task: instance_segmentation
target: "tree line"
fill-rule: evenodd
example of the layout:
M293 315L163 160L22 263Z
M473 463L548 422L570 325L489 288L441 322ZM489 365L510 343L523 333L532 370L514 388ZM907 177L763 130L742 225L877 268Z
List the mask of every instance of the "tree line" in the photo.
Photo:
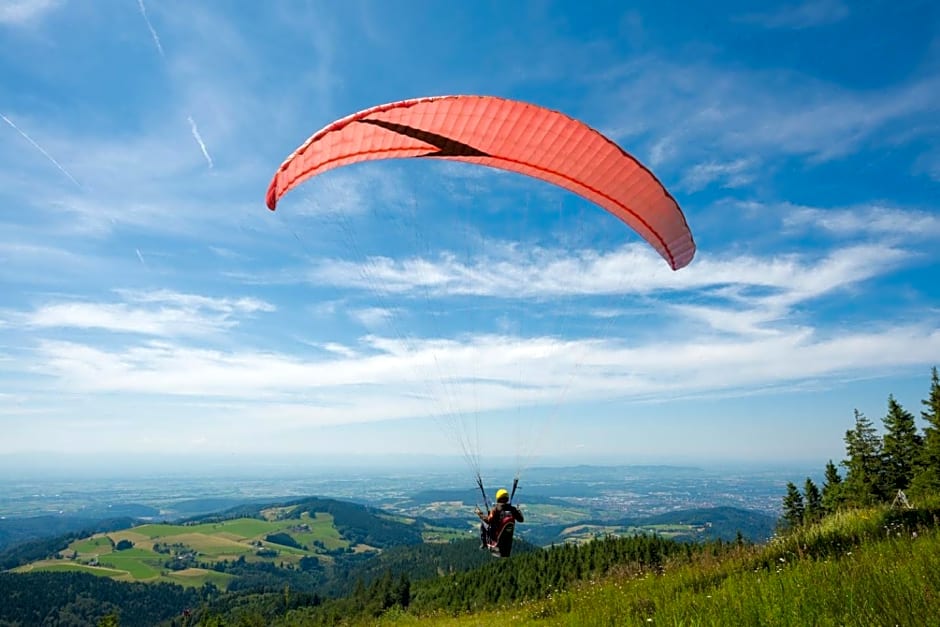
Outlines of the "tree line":
M807 476L802 491L792 482L788 482L783 500L782 529L791 529L816 522L825 516L846 508L866 507L910 498L919 499L940 494L940 378L934 366L927 397L921 401L923 408L920 415L925 424L922 430L918 429L914 413L905 409L893 396L889 394L887 413L882 419L884 435L880 435L874 423L859 410L854 410L854 427L845 433L846 458L839 463L845 473L843 477L831 459L826 465L821 489Z
M175 626L198 624L210 627L228 625L328 625L370 623L392 608L418 616L439 612L456 614L490 608L525 599L538 599L567 588L576 582L613 573L660 573L668 560L688 561L701 554L721 555L744 543L743 539L730 543L719 540L705 543L681 542L655 535L635 535L627 537L609 536L583 544L565 543L544 550L536 548L516 554L510 559L496 559L479 550L477 541L460 541L416 552L414 556L428 558L428 551L459 550L467 562L479 563L470 554L484 557L484 565L470 570L458 570L442 576L439 572L397 570L403 557L369 573L370 581L361 576L339 597L303 596L291 589L248 595L225 595L199 608L189 618L170 621ZM402 551L413 551L418 547L404 547Z
M86 573L74 572L32 572L28 573L0 573L0 625L13 627L35 625L79 626L96 625L110 617L109 623L126 627L147 626L178 616L189 608L196 608L218 593L214 586L205 586L201 589L187 588L175 584L118 582L106 577L96 577Z

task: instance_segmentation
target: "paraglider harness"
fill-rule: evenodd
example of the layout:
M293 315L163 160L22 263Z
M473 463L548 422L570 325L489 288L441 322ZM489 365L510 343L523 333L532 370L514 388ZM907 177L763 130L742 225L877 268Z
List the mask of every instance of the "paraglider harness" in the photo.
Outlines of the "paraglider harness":
M509 557L511 553L516 520L513 512L512 501L517 488L519 479L515 477L513 483L511 493L506 508L499 511L495 520L488 524L484 520L481 527L481 538L482 548L488 549L494 556ZM483 496L484 503L489 513L493 511L488 501L482 480L478 475L477 482ZM478 508L478 515L482 515Z

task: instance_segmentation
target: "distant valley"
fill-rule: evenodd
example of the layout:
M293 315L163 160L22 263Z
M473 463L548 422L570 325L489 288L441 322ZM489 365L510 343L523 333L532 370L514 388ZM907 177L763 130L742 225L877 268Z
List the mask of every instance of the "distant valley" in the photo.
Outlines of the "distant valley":
M0 555L0 565L17 573L63 571L88 573L123 581L175 583L192 588L209 584L224 591L286 581L298 589L313 590L343 580L389 548L444 544L464 540L475 547L476 522L469 516L408 517L391 511L338 500L313 498L263 504L247 503L219 512L176 521L144 522L129 518L98 520L99 532L91 524L64 535L54 516L0 520L0 527L36 521L35 534L40 534L45 524L46 535L7 548ZM695 541L742 538L759 542L771 534L776 519L763 513L730 507L702 508L634 518L588 517L594 510L556 503L546 496L528 507L530 519L520 527L518 542L521 547L584 542L613 535L653 534L675 539ZM430 493L423 498L447 497L441 501L426 501L422 511L453 513L472 506L454 495ZM480 560L462 558L442 566L448 569L476 566ZM84 519L75 519L75 524L85 524ZM579 510L587 517L575 518Z

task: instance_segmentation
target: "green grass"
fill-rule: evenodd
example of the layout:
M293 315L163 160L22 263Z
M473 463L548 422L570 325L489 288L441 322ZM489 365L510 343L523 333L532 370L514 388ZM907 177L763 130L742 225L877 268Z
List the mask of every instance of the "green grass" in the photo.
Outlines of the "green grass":
M314 540L322 542L326 550L348 547L349 543L341 537L331 514L319 513L312 517L305 513L298 519L277 519L280 512L271 510L271 520L247 518L191 525L147 524L119 532L100 534L73 542L60 555L69 559L75 551L78 555L78 560L59 563L38 562L23 569L81 570L118 578L148 581L171 581L197 586L209 581L225 588L233 577L213 571L188 570L181 573L166 571L165 563L173 558L173 554L157 553L150 548L154 542L180 546L197 553L199 561L212 563L224 559L236 559L242 555L251 561L281 562L298 563L302 557L319 553L323 550L313 545ZM267 535L276 532L287 532L308 550L273 544L263 541ZM255 541L279 551L276 557L258 557ZM135 541L135 547L121 551L114 551L112 543L124 538ZM95 558L105 568L97 569L88 566L88 562ZM302 524L308 525L310 531L296 532L290 529Z
M277 531L287 526L286 521L279 521L271 522L255 519L244 518L211 525L199 525L200 529L199 533L214 533L222 531L240 536L244 538L253 538Z
M940 531L929 515L875 509L836 515L824 523L758 547L735 547L719 557L701 555L688 562L674 561L667 563L663 572L631 570L608 576L599 581L583 582L569 590L553 593L549 598L508 605L500 609L455 617L443 615L417 616L396 610L383 617L383 625L479 625L500 623L550 625L821 625L940 625Z
M189 587L200 587L207 583L211 583L220 589L226 589L229 584L236 577L230 574L200 569L191 569L188 571L183 571L176 573L169 573L161 577L161 581L167 581Z
M12 572L38 572L42 571L65 572L71 571L88 573L96 576L111 577L117 577L127 574L123 571L106 568L95 567L69 562L43 562L33 565L17 568Z
M468 526L466 529L457 529L450 527L441 527L429 525L422 532L422 539L424 542L439 543L445 543L456 540L463 540L471 537L477 533L475 526L472 528Z
M940 535L933 531L930 536L915 542L910 539L890 539L859 547L839 558L819 560L782 561L773 569L740 570L732 564L694 565L683 567L662 576L647 574L634 580L616 580L593 586L581 586L533 609L527 618L544 618L542 625L631 624L642 622L675 625L926 625L936 613L940 590Z
M188 525L152 523L114 532L104 533L73 541L55 560L41 560L18 568L16 572L42 571L78 571L125 581L168 582L199 588L207 582L225 590L238 576L198 567L173 572L166 565L179 554L191 551L196 553L195 564L211 565L223 560L235 560L243 556L247 561L297 566L304 556L316 556L327 565L334 560L323 551L348 548L350 543L342 538L331 513L316 512L313 516L304 511L299 518L287 518L296 507L265 509L266 519L244 518ZM287 533L307 550L266 542L265 537L276 532ZM272 557L257 556L257 544L277 550L277 555ZM115 544L123 539L130 540L135 546L121 551L114 550ZM157 543L169 546L170 553L158 553L151 548ZM294 529L305 524L309 530L301 531ZM314 542L322 543L322 547L315 546Z
M310 528L310 532L291 532L292 536L300 543L307 546L313 551L313 541L321 541L327 550L334 550L338 548L346 548L350 544L341 537L334 525L334 519L330 513L315 513L315 518L311 518L305 513L300 520L289 521L289 524L284 524L278 529L287 529L300 523L306 523Z
M524 509L525 515L533 520L538 520L545 524L575 524L585 519L585 511L574 507L563 505L541 504L534 504L532 505L525 505Z
M196 536L186 536L183 543L188 548L196 552L200 558L211 562L226 559L236 559L241 556L251 556L259 549L245 541L238 541L221 537L205 535ZM169 559L170 555L165 555L163 559Z
M69 549L73 549L79 553L90 553L111 552L111 543L107 537L100 536L98 537L94 537L84 540L73 542Z
M211 535L221 533L227 533L243 538L251 538L278 530L288 525L287 521L267 521L249 518L241 518L220 522L191 525L154 524L144 525L131 530L154 539L171 537L175 535L192 534L204 534Z
M299 543L311 546L314 541L320 540L327 549L345 548L350 544L340 536L339 532L335 527L332 515L325 513L316 513L314 518L305 513L298 519L265 520L244 518L212 523L192 525L151 524L138 527L131 530L154 540L163 540L172 543L174 536L203 534L208 537L226 535L239 540L262 540L267 534L288 530L293 527L305 523L311 528L309 532L289 532ZM200 551L196 545L192 547Z
M125 571L137 580L152 579L160 575L165 557L149 551L132 549L99 556L99 564L118 570Z

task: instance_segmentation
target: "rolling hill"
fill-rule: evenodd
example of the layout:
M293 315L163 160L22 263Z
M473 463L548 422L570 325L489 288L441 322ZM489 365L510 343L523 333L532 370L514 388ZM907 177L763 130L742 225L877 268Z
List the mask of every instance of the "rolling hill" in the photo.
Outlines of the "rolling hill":
M309 498L283 503L264 505L240 505L218 514L194 517L177 523L149 523L126 528L103 531L72 540L52 556L17 567L14 572L59 571L82 572L123 581L176 583L188 587L199 587L208 583L222 589L256 588L286 579L301 589L313 589L325 582L341 565L344 573L351 564L361 562L389 547L421 544L427 539L447 540L462 532L441 525L387 514L383 511L332 499Z
M241 604L267 603L266 617L288 609L317 605L349 595L351 591L392 587L390 573L395 573L396 595L408 590L411 581L428 582L480 568L494 568L494 559L480 549L472 532L473 522L461 517L450 520L409 517L362 505L327 498L306 498L266 504L243 503L219 513L195 516L175 522L151 522L37 542L38 557L4 575L4 585L13 590L38 585L56 585L54 577L83 577L74 589L99 589L91 580L112 580L118 584L150 584L120 593L121 588L101 588L101 593L118 599L111 608L145 607L155 597L171 599L190 608L195 597L226 614ZM514 556L525 562L526 552L540 553L537 547L555 543L571 547L595 544L589 541L620 535L631 536L640 533L666 541L685 540L704 541L718 537L734 538L742 528L751 533L771 525L770 517L730 507L671 513L641 520L582 520L560 525L527 523L525 532L517 536ZM54 597L72 612L81 610L80 599ZM278 600L290 589L290 607ZM17 581L24 573L34 578ZM190 591L194 596L168 590Z

